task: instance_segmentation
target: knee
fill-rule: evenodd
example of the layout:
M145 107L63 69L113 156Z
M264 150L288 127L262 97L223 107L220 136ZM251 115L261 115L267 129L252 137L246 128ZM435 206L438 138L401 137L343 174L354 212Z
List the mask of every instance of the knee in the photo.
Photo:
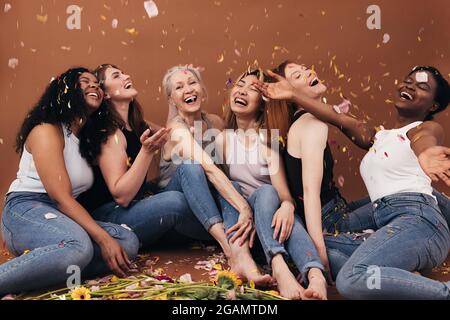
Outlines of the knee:
M77 266L81 269L85 268L89 264L92 259L94 255L94 250L92 241L86 233L85 235L74 237L66 241L63 241L57 246L67 249L68 255L67 253L66 259L63 259L60 261L64 265L61 267L66 268L71 265Z
M118 241L127 254L130 260L134 260L137 256L140 245L139 239L138 238L134 232L130 231L123 227L120 228L119 234Z
M278 206L280 202L279 195L278 197L278 193L276 190L273 186L268 184L264 184L257 189L259 201L263 201L267 206Z
M134 259L137 255L139 248L139 240L135 233L125 225L118 225L111 223L102 222L98 222L99 225L114 239L118 242L125 251L130 259Z
M187 174L196 176L200 175L204 175L204 170L202 166L201 166L199 162L192 160L187 160L182 163L182 164L178 166L177 170L181 173L183 174Z

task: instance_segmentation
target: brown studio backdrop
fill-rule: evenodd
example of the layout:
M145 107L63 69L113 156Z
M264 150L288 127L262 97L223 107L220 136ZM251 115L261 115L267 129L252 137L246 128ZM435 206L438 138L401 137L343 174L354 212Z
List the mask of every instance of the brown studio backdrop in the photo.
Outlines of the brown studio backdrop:
M147 119L163 124L167 113L167 105L160 91L161 79L166 70L173 65L190 63L204 68L203 76L209 91L208 111L221 114L223 102L227 94L226 84L229 78L234 79L250 64L256 62L266 69L288 58L313 66L329 88L327 97L329 102L338 101L340 90L358 106L351 111L356 115L373 119L375 124L389 126L393 124L393 106L384 102L392 97L395 89L394 80L401 79L415 64L434 65L448 78L450 70L449 49L450 6L448 0L345 1L253 0L156 0L160 12L158 17L149 19L140 0L106 0L102 1L74 0L0 0L0 105L1 109L0 126L0 195L4 195L15 176L19 158L13 148L16 133L28 109L36 102L51 78L70 67L80 65L93 68L102 63L115 63L131 75L140 93L139 99L144 108ZM332 127L329 138L336 162L335 177L344 177L343 193L349 200L365 196L366 191L359 174L359 163L363 153ZM82 7L81 30L68 30L66 8L74 4ZM367 6L377 4L381 9L381 30L369 30L366 26ZM450 145L449 111L445 111L436 118L445 128L447 139L446 145ZM14 70L8 67L9 58L18 58L19 64ZM7 1L13 8L8 13L2 12ZM448 193L448 188L441 183L435 185L440 190ZM118 18L118 29L113 29L110 22ZM384 33L390 35L390 41L383 43Z

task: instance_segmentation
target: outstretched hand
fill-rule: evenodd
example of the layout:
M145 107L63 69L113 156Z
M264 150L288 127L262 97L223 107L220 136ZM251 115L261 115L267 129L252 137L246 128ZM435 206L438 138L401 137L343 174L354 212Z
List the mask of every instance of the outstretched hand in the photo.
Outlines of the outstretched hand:
M268 69L268 74L272 77L277 80L277 82L271 83L264 82L260 81L254 81L254 85L265 97L276 100L292 100L294 96L295 89L285 78L269 70Z
M428 148L419 155L418 158L419 163L423 170L432 180L436 182L442 180L446 185L450 187L450 148L441 146L434 146L429 148Z

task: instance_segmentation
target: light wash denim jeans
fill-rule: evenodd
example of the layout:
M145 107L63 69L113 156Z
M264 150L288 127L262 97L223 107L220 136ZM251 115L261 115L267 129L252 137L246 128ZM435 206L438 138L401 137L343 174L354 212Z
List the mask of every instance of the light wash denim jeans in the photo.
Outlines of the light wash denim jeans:
M163 191L174 190L182 192L185 196L191 210L203 226L205 230L209 230L212 225L219 223L223 223L225 232L237 223L239 217L239 213L212 185L207 179L202 167L198 162L189 160L178 166L175 174ZM240 193L240 188L237 183L232 181L233 186ZM234 235L234 231L226 237L229 239Z
M285 258L290 257L301 274L301 282L307 286L308 280L307 274L311 268L317 268L323 271L324 269L315 246L303 225L299 216L295 215L294 225L290 236L284 243L280 244L277 240L273 239L274 229L272 226L272 222L274 215L280 206L280 200L277 192L272 185L265 184L260 187L247 199L254 212L257 234L260 241L266 257L267 263L271 266L272 258L278 254L282 254Z
M16 257L0 266L0 296L10 293L17 293L42 289L46 289L54 285L64 285L70 275L67 271L69 266L74 265L80 268L83 278L94 276L103 273L110 272L102 257L100 248L89 236L82 227L58 210L56 205L47 194L26 192L11 193L6 197L2 220L2 234L8 248ZM134 233L121 226L109 223L97 222L100 226L122 246L127 253L130 259L134 259L138 251L138 239ZM23 254L28 249L29 253Z
M450 282L445 283L417 275L412 272L430 269L439 265L446 259L450 248L450 234L447 223L435 199L427 195L418 193L403 193L385 197L372 203L374 225L370 228L377 231L370 236L349 234L341 234L336 237L326 237L327 250L334 266L343 265L337 276L336 284L339 292L345 297L351 299L450 299Z
M166 233L174 231L190 238L200 240L210 240L211 238L198 220L192 213L183 193L176 191L165 191L142 199L133 201L127 208L120 207L114 202L109 203L102 206L91 213L95 220L121 224L126 224L137 235L142 248L147 248L165 235Z

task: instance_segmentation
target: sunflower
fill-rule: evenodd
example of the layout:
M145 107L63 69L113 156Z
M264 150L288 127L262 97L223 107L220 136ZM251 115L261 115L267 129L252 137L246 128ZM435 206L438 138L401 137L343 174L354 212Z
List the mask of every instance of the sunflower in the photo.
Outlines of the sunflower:
M91 300L91 293L89 289L84 287L79 287L77 288L72 290L71 294L71 298L74 300Z
M217 274L216 281L215 281L218 286L229 290L234 289L243 284L241 280L236 273L235 273L231 271L222 271Z

